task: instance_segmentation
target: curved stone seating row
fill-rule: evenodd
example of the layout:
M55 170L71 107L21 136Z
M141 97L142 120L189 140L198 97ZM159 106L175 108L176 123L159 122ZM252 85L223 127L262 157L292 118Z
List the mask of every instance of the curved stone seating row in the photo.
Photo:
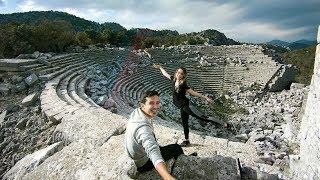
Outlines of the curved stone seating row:
M76 54L78 58L73 58L74 62L70 63L70 58L67 59L67 63L61 63L60 59L59 62L58 68L61 70L48 74L43 75L48 78L44 78L46 79L50 79L69 69L79 70L82 69L87 66L93 65L102 64L106 62L106 58L105 53L107 53L103 51L101 52L93 53L94 55L92 58L92 53L84 54ZM75 103L70 96L71 95L67 95L68 93L71 94L71 92L68 92L66 87L67 87L69 83L69 79L73 76L69 76L69 78L65 79L61 82L63 86L60 86L60 90L58 91L58 95L60 95L65 101L67 97L68 99L69 97L69 101ZM88 99L84 92L78 97L82 97L86 100L85 101L94 106L96 106L96 104L90 99ZM52 72L52 70L50 71L47 70L46 72ZM51 69L55 69L53 68L48 68Z
M53 66L59 66L59 65L68 63L74 59L75 58L83 57L85 55L82 53L72 53L68 54L55 56L49 59L46 60ZM43 70L48 68L48 67L42 64L42 66L38 66L34 68L33 69L33 70L38 71Z
M109 77L107 82L106 83L106 88L107 90L106 97L109 98L111 97L115 102L117 106L117 109L120 114L125 114L121 112L121 110L125 110L125 112L126 112L128 108L126 105L126 101L123 100L121 96L119 96L120 91L119 90L119 85L122 80L121 76L121 72L118 73L120 74L114 74ZM121 60L125 60L126 56L127 58L127 53L126 55L117 56L116 60L117 59L124 58ZM91 80L89 79L86 81L88 82ZM88 99L92 101L90 98ZM122 62L117 62L120 63Z
M180 60L186 57L183 53L172 50L165 49L161 49L155 48L157 49L147 49L146 51L150 54L151 54L152 59L156 60L158 62L167 62L169 60Z
M44 67L37 69L37 73L38 72L40 76L41 75L49 74L60 70L65 67L67 67L71 65L74 65L75 63L86 62L85 59L85 58L78 54L77 54L70 57L65 61L61 60L60 62L56 63L52 63L50 68L44 68Z
M242 73L247 69L244 67L236 67L226 66L225 68L224 85L224 90L228 90L234 86L235 85L240 85L243 79L242 78Z
M123 96L121 96L121 92L122 82L126 79L119 77L116 81L115 85L112 88L110 96L111 96L116 103L117 105L117 110L119 114L123 114L124 115L130 113L132 111L132 107L130 107L127 103L127 102Z
M78 63L71 63L70 65L57 67L58 68L51 68L45 71L43 75L41 72L40 79L45 80L49 80L59 75L60 74L61 74L70 69L71 69L81 66L83 67L84 66L89 62L91 61L88 60L84 60L86 61L81 61Z
M87 77L82 77L79 81L77 86L76 91L79 97L89 104L94 107L99 107L90 97L89 98L85 92L85 90L89 81L89 78Z
M145 86L149 84L152 84L152 87L148 87L151 89L149 90L154 89L160 92L161 93L165 93L169 91L170 89L170 81L169 81L158 72L159 71L153 68L145 68L138 74L140 75L139 80L140 78L140 82L143 82ZM139 99L139 96L138 97Z
M70 83L67 88L68 88L68 93L71 98L76 102L79 104L80 104L85 107L91 107L91 104L84 100L87 98L83 97L85 98L80 97L80 92L76 89L79 88L79 84L83 77L83 74L78 72L77 74L73 76L73 77L70 81Z
M137 95L134 98L132 94L128 93L133 91L129 91L131 90L127 88L128 85L133 84L138 80L130 76L126 76L124 77L120 77L116 82L112 89L111 94L111 96L116 102L119 110L123 112L124 114L128 114L133 109L131 108L137 105L137 102L140 97L141 96ZM145 87L142 87L141 90L145 90ZM137 93L135 94L139 94L139 91L135 91Z
M80 63L84 64L93 60L95 59L89 59L93 56L91 55L94 55L94 58L99 58L103 61L104 60L100 58L109 59L113 59L115 58L105 53L108 53L108 51L100 51L102 52L91 53L74 53L68 56L64 59L62 58L54 60L53 62L49 61L50 62L52 67L48 68L44 66L40 67L39 69L35 69L40 75L47 74L47 77L48 75L49 74L55 73L58 74L64 72L66 69L71 68L77 65L80 65ZM50 75L49 77L46 78L46 77L43 77L44 80L46 80L50 79Z
M42 63L41 60L35 59L34 58L34 63L22 66L27 70L30 70L36 72L37 72L43 69L47 69L48 67L46 63ZM61 61L63 62L67 60L67 59L71 59L74 55L75 54L60 54L62 55L57 55L49 59L43 60L45 61L50 63L50 64Z
M80 108L82 106L77 106L67 101L67 99L62 98L57 92L57 88L61 80L66 76L73 72L70 70L65 73L53 79L46 84L46 88L45 89L42 93L40 99L41 97L41 105L42 111L46 116L50 120L54 122L55 123L60 123L64 115L74 111Z
M95 62L90 62L84 65L81 65L76 68L75 68L67 74L65 74L66 76L58 83L57 94L61 99L65 100L68 104L72 104L77 105L78 103L73 100L69 95L68 92L67 87L69 84L70 79L79 72L84 72L85 70L83 69L87 66L94 65L98 63L102 63L104 61L100 60Z
M115 74L109 77L106 87L107 86L108 93L106 94L108 97L112 97L110 96L114 85L116 82L117 78L117 74Z
M82 105L79 102L70 96L71 92L70 91L71 89L67 87L71 85L71 79L77 76L85 71L86 70L81 70L77 71L77 70L67 76L62 80L61 80L59 84L58 83L57 93L60 98L64 100L69 104L76 105Z
M155 89L162 93L169 93L169 86L168 82L162 82L158 84L161 80L162 76L154 69L144 68L140 68L137 72L130 76L121 76L116 80L114 85L110 91L109 90L110 95L115 101L119 109L122 113L120 114L128 114L132 108L138 106L138 102L141 97L143 92L147 90ZM164 91L161 85L166 85ZM158 82L155 85L154 82Z
M42 109L44 114L50 119L57 123L59 123L63 114L64 109L62 108L66 105L69 105L73 107L83 107L81 106L89 107L93 105L97 107L94 102L85 96L84 89L87 81L81 81L71 87L72 82L74 83L77 81L72 81L72 79L80 75L84 72L87 66L93 66L99 64L103 64L108 63L103 59L99 58L99 54L97 57L93 57L87 58L86 62L75 62L75 64L66 68L61 69L60 71L65 71L61 74L53 73L49 75L54 78L52 80L48 81L46 85L46 89L41 95L42 103L43 107ZM50 104L61 104L61 108L57 110L53 108ZM77 85L80 88L76 88ZM75 95L78 93L80 95ZM78 91L75 90L78 89Z
M217 55L221 55L228 54L226 55L244 54L263 54L260 48L253 47L247 46L238 45L234 45L232 46L201 46L197 48L201 53L208 54Z
M220 66L214 67L195 68L191 63L186 63L185 66L187 70L188 74L188 78L189 80L188 82L191 87L195 90L202 93L205 92L218 91L222 89L223 88L224 68ZM179 66L180 65L174 64L168 64L167 63L166 68L169 73L173 75L175 71Z
M80 97L92 106L99 107L101 107L95 103L86 93L89 83L91 79L92 78L86 77L84 77L79 80L77 91L79 96ZM109 98L112 90L112 88L115 82L117 76L116 74L111 76L110 76L106 84L107 87L106 88L108 91L109 92L104 95L108 96L105 98ZM102 60L101 63L105 62L105 60ZM106 66L111 64L105 64Z

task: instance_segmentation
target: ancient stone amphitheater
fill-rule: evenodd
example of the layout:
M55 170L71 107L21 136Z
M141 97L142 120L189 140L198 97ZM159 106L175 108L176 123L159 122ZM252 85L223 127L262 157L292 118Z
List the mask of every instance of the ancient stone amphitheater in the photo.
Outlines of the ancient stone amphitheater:
M42 114L50 121L57 125L52 136L53 142L50 146L28 155L16 163L14 167L4 175L4 179L130 179L128 171L132 170L132 163L126 156L123 146L124 132L129 113L136 107L141 96L144 91L154 89L159 91L163 94L170 94L170 83L153 68L152 63L161 63L172 74L176 68L182 65L186 67L189 73L190 86L199 92L217 94L257 84L264 91L274 91L286 88L291 77L290 67L276 62L270 57L264 54L262 47L255 45L238 45L236 46L178 46L166 48L152 48L138 51L124 48L104 48L72 53L56 55L46 60L32 59L17 59L1 60L1 70L20 72L31 72L35 74L29 78L37 78L44 82L44 87L40 95L41 109ZM184 148L185 154L197 152L198 156L181 156L170 166L172 174L179 179L222 179L261 178L270 179L279 178L271 168L262 173L261 169L268 168L256 162L258 158L255 146L249 143L236 142L232 140L203 135L201 132L191 131L192 146ZM159 118L155 124L156 137L161 145L179 142L183 139L183 131L181 125L172 121L167 121ZM134 178L141 179L156 179L160 177L153 171L145 174L136 174ZM315 74L312 85L314 94L319 94L315 86L320 83ZM103 108L110 99L115 103L112 110Z

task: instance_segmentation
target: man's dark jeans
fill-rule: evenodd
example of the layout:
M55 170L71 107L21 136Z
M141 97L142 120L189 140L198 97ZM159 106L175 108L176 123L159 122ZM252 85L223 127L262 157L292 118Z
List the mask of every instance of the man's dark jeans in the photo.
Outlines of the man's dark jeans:
M162 147L160 147L161 154L164 160L166 161L172 158L173 158L177 159L179 155L184 154L184 153L180 145L176 144L172 144ZM152 170L154 167L154 166L150 159L141 167L138 167L137 170L141 173Z

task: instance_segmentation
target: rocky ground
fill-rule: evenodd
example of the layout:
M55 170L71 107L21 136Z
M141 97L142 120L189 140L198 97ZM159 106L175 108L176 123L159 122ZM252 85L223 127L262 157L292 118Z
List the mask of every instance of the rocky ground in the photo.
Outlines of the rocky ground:
M289 90L284 90L281 92L268 92L266 93L249 88L241 88L241 90L235 91L228 94L221 95L215 99L215 103L230 104L224 108L229 110L228 114L224 116L218 113L221 119L229 122L235 126L236 131L229 131L213 125L209 123L204 123L191 117L189 121L190 128L202 132L206 135L224 138L227 138L232 141L239 141L253 144L256 148L260 159L256 162L261 165L261 171L267 167L276 169L281 174L285 174L288 167L289 159L289 154L299 154L299 142L297 137L303 112L303 101L307 94L308 88L301 84L293 84ZM180 122L179 110L172 105L171 99L170 95L161 97L163 104L167 104L162 108L166 118ZM219 117L206 102L191 98L194 103L207 115L212 116Z
M256 160L261 172L277 172L279 178L284 178L288 175L289 155L295 154L299 154L299 142L297 137L303 112L303 101L307 94L309 88L299 84L293 84L290 90L284 90L281 92L269 92L265 93L249 88L243 88L240 90L232 92L228 94L211 96L215 99L216 105L210 105L204 101L190 97L191 101L208 116L212 116L228 122L234 125L235 130L231 131L220 127L213 124L200 121L190 116L189 121L190 130L200 131L204 135L229 139L231 141L238 141L251 144L255 146L260 158ZM163 103L161 118L168 120L172 120L181 123L179 110L173 105L171 95L161 95L161 102ZM218 105L223 103L224 112L219 111L215 114L214 110L219 110ZM242 164L243 168L247 165Z
M50 137L56 127L48 121L41 115L40 102L38 96L42 89L40 81L38 81L31 86L26 84L24 89L19 92L14 93L12 92L8 94L0 96L0 150L1 154L0 161L0 178L18 161L26 155L34 152L47 146L51 143ZM25 97L34 92L36 96L28 103L22 103ZM26 77L18 77L22 80L18 84L24 84L23 79ZM8 84L9 81L3 81Z
M247 113L236 113L231 116L231 122L237 125L239 131L236 137L238 140L248 143L253 143L256 147L258 152L261 157L259 163L269 164L277 167L281 171L285 171L289 162L289 154L299 154L299 145L298 134L303 112L303 102L308 92L308 88L301 84L293 84L290 89L275 93L269 92L259 97L254 91L240 91L232 93L230 96L236 104L246 109Z
M92 100L97 104L101 106L103 106L108 97L107 96L108 92L113 85L114 84L110 82L111 77L119 73L121 69L120 65L116 65L114 66L102 67L98 66L94 67L88 67L86 73L86 77L90 77L90 81L87 88L86 94L89 95Z

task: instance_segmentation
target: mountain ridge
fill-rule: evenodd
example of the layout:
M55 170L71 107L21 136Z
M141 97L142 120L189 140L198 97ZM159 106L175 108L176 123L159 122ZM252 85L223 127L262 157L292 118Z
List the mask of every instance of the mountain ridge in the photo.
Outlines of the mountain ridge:
M265 43L267 44L279 46L290 49L291 50L296 50L306 48L312 46L316 44L316 41L309 40L303 39L297 40L292 42L282 41L284 40L274 39L276 40L272 40L268 42Z

